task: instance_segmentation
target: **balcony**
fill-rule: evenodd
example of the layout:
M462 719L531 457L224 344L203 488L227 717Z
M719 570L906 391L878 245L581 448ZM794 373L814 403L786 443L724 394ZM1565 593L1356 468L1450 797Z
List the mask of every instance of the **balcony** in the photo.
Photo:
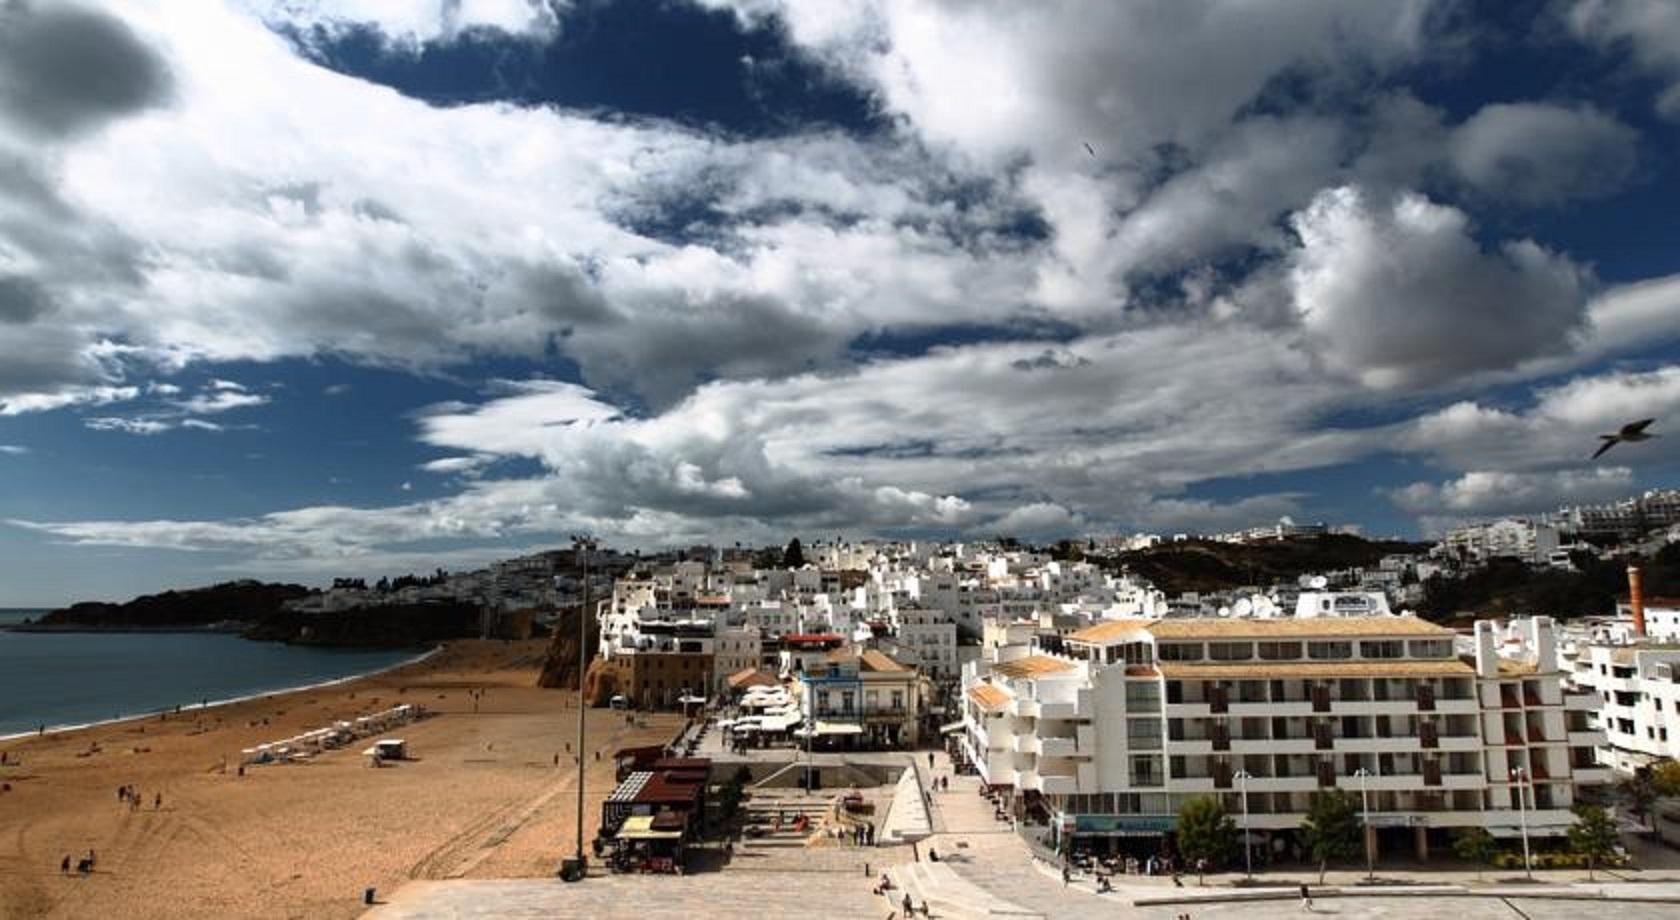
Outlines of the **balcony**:
M1014 736L1011 747L1015 752L1023 754L1038 754L1041 750L1041 741L1036 735L1028 734L1019 734Z
M1072 702L1040 702L1039 707L1039 717L1047 719L1072 719L1078 716L1077 704Z
M1568 746L1572 747L1593 748L1607 746L1607 738L1604 731L1597 729L1570 730L1566 737Z
M1089 752L1081 752L1075 738L1069 737L1039 737L1041 755L1047 757L1058 757L1089 756Z
M1449 735L1439 737L1437 749L1443 751L1479 751L1482 746L1482 739L1476 735Z
M1578 767L1572 769L1572 779L1576 784L1589 785L1609 784L1615 780L1611 767L1604 765L1596 765L1591 767Z
M1078 780L1076 775L1039 774L1039 790L1045 794L1075 794L1078 790Z
M1009 712L1013 715L1024 717L1039 717L1041 709L1041 704L1035 700L1016 697L1010 704Z

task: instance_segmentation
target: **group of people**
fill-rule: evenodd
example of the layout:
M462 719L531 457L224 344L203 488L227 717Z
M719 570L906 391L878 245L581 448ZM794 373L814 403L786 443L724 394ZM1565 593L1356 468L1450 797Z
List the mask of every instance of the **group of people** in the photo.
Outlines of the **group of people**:
M849 828L839 827L834 829L841 834L843 839L855 846L873 846L875 842L875 830L873 824L859 824Z
M96 853L91 847L86 856L76 861L75 868L79 875L85 876L91 873L95 867L96 859ZM72 859L71 855L65 855L61 861L61 874L68 875L72 867Z
M129 785L123 785L118 788L117 795L119 802L126 803L131 810L138 810L142 803L142 797L137 788ZM161 792L155 794L153 802L153 810L161 810L162 798Z

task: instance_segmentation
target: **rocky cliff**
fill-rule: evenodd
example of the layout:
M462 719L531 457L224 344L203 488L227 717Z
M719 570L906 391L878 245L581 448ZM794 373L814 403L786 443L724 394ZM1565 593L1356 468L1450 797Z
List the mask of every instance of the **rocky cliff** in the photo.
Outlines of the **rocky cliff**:
M199 588L142 596L123 603L83 602L45 614L35 626L46 629L99 629L122 630L202 628L231 621L255 623L280 613L283 603L312 594L311 589L296 584L275 584L244 580Z
M555 623L543 666L538 679L538 686L547 688L570 689L578 685L578 618L582 607L575 606L563 609ZM585 641L589 660L594 663L599 641L599 625L593 616L587 621Z
M446 602L436 603L369 606L325 613L303 613L287 610L278 611L264 618L244 633L247 638L280 641L304 645L356 647L397 647L425 645L448 639L477 637L480 630L480 608L472 603Z

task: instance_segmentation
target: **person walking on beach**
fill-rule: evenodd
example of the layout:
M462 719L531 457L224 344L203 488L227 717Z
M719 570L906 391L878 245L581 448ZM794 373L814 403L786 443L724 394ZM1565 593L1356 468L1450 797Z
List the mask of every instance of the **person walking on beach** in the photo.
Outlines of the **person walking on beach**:
M1304 883L1300 885L1301 903L1302 909L1312 913L1313 910L1313 904L1309 889L1307 884Z
M161 810L161 805L162 799L161 792L156 794L154 801L154 811Z
M66 853L61 862L61 874L68 876L71 865L71 857Z

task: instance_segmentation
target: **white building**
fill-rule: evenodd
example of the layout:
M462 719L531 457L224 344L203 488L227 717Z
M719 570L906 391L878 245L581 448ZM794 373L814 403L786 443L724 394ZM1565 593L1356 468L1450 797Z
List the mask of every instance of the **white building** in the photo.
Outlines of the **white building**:
M1448 532L1443 542L1449 554L1456 558L1483 563L1494 558L1514 558L1533 565L1549 565L1551 555L1559 546L1558 529L1552 525L1522 518L1506 518L1494 522L1474 524L1454 528Z
M1584 644L1571 653L1573 685L1595 696L1599 725L1606 737L1599 753L1600 760L1629 775L1664 758L1680 758L1680 646Z
M1547 618L1528 623L1539 655L1528 663L1498 658L1491 623L1478 624L1474 657L1456 656L1453 631L1411 617L1351 616L1302 619L1181 619L1102 622L1066 636L1066 655L1031 653L1006 645L997 663L978 662L964 671L964 748L987 782L1010 793L1012 808L1044 815L1056 834L1085 840L1159 836L1173 829L1179 809L1191 796L1216 795L1232 815L1244 814L1253 833L1288 845L1318 790L1370 791L1372 826L1385 847L1408 845L1424 857L1456 827L1485 827L1499 837L1519 834L1518 788L1525 791L1530 834L1560 835L1572 824L1576 785L1609 780L1593 756L1604 735L1588 725L1591 703L1583 694L1565 697Z

